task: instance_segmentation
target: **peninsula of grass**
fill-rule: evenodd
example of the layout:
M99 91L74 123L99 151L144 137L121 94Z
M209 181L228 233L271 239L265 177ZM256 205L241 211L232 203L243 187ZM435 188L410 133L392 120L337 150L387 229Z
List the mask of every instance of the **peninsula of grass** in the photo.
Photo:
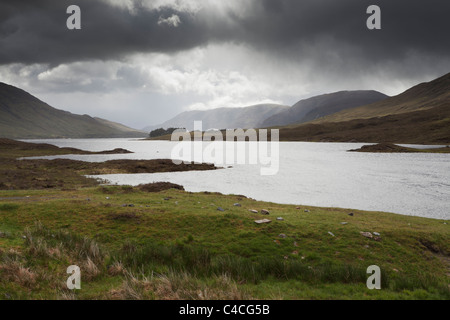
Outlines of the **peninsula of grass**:
M185 164L175 165L171 159L139 160L114 160L102 162L89 162L66 159L56 159L52 160L40 159L17 159L25 157L76 154L90 155L95 154L123 154L132 152L122 149L117 149L108 151L94 152L85 151L73 148L60 148L47 144L37 144L4 139L0 139L0 190L37 189L50 189L54 188L67 189L74 189L82 187L90 187L99 185L99 181L95 179L86 177L87 175L138 173L150 173L217 169L213 164Z
M0 190L0 299L444 299L450 299L449 279L450 239L448 221L384 213L344 209L286 205L257 201L243 196L185 192L181 186L161 183L136 187L126 186L73 185L70 189L56 186L40 189L24 184L20 190ZM382 290L368 290L366 268L372 265L381 267ZM67 290L67 268L77 264L81 270L81 290ZM269 219L270 223L256 224L260 219ZM22 169L17 167L12 170L18 174ZM271 214L263 216L263 209ZM52 172L50 165L46 170Z

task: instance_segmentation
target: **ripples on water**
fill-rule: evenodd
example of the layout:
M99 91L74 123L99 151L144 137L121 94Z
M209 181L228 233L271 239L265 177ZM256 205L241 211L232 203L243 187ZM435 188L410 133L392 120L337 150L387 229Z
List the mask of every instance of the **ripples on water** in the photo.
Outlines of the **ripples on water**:
M157 181L168 181L183 185L187 191L197 192L202 191L220 192L226 194L242 194L257 200L289 204L348 208L366 210L382 211L433 218L450 219L450 154L353 153L346 150L359 148L363 143L321 143L287 142L280 144L280 161L278 174L271 176L260 176L260 165L235 165L231 168L211 171L143 174L106 175L97 177L119 184L135 185ZM114 159L147 159L170 158L172 148L177 143L165 141L142 141L123 139L66 139L62 140L28 140L32 142L50 143L62 147L73 147L85 150L96 151L124 148L134 152L134 154L114 155L74 155L57 157L88 161L102 161Z

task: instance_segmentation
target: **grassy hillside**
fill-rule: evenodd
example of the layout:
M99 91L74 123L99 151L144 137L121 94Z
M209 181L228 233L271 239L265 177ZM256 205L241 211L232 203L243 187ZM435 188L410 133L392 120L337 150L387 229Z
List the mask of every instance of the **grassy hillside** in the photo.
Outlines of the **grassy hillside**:
M335 122L309 123L297 126L284 127L280 128L280 140L285 141L307 141L356 142L369 142L378 143L382 142L420 144L450 144L450 105L444 105L436 108L367 119L357 119L349 121Z
M266 119L260 126L261 127L281 126L293 124L298 124L314 120L344 110L362 106L388 98L388 96L376 91L342 91L329 94L321 95L299 101L290 108L274 115Z
M450 299L448 274L450 249L449 226L442 221L377 212L368 212L345 209L281 205L256 201L238 196L202 193L191 194L175 189L152 193L129 187L101 187L67 191L0 191L0 296L10 299L279 299ZM73 293L65 288L66 268L73 264L80 266L82 273L82 289ZM367 267L374 264L382 269L382 290L370 290L366 288ZM270 216L252 213L248 209L268 209ZM382 237L367 238L360 232L378 232ZM257 225L254 221L264 217L273 221L268 224ZM241 206L233 206L237 201Z
M367 119L377 117L407 113L441 107L445 107L450 108L450 73L439 78L429 82L420 84L411 88L399 95L371 104L351 109L348 109L326 117L317 120L316 123L333 122L339 122L357 119Z
M99 121L87 115L78 115L53 108L35 97L24 91L15 87L0 82L0 137L17 139L36 138L88 138L111 137L145 137L144 133L128 128L118 127L104 121Z
M280 139L284 141L324 141L347 142L371 142L378 143L382 142L395 143L428 144L450 144L450 73L433 81L417 85L397 96L386 99L376 103L339 112L308 123L280 127Z
M379 143L383 142L392 143L415 144L450 144L450 108L447 106L442 106L437 108L368 119L357 119L349 121L337 122L309 123L280 127L273 127L280 130L279 134L280 141L301 141L324 142L362 142ZM151 140L171 140L171 135L164 136L150 139ZM222 132L225 138L225 131Z
M133 129L122 124L104 119L96 117L94 117L95 120L100 123L107 126L112 128L112 129L120 131L120 132L129 133L134 136L135 135L139 134L139 137L142 137L148 135L148 132L140 130Z

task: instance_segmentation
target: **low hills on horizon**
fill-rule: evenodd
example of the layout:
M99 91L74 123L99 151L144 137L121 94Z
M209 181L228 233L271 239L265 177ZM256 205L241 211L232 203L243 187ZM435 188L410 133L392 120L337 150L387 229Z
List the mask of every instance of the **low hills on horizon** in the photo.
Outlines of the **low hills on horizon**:
M159 125L146 127L145 129L149 131L158 128L185 128L189 130L194 130L194 121L202 121L203 130L213 129L238 128L257 128L261 126L264 120L274 115L289 109L289 106L277 104L258 104L258 105L236 108L232 108L226 107L207 110L193 110L183 112Z
M263 104L240 108L220 108L209 110L186 111L158 126L148 127L146 131L129 128L121 124L85 115L78 115L53 108L30 94L20 89L0 82L0 137L16 139L47 138L83 138L146 137L151 129L177 127L193 130L194 121L202 121L202 129L249 128L280 128L280 140L285 141L373 142L433 144L450 144L450 73L435 80L417 85L396 96L390 97L374 90L343 91L321 95L301 100L291 107L277 104Z
M376 91L370 90L359 90L357 91L343 91L315 96L310 98L301 100L292 106L276 104L261 104L238 108L219 108L207 110L195 110L183 112L159 125L151 126L144 128L149 131L158 128L185 128L193 131L194 121L202 121L203 126L203 130L216 129L259 128L277 126L282 126L307 122L350 108L361 106L388 98L388 96Z

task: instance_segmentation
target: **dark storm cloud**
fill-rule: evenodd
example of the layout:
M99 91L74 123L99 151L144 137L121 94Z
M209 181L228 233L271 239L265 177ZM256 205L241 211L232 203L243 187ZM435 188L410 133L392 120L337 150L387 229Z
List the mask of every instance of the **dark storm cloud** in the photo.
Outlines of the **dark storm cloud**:
M71 1L61 0L55 1L29 0L27 1L1 1L0 6L1 17L0 28L0 63L4 64L17 62L28 63L58 63L92 59L100 59L119 58L124 55L136 52L166 52L177 51L194 47L204 43L208 38L207 29L198 20L189 13L177 11L168 7L155 10L150 10L139 5L138 0L135 4L135 12L131 12L127 9L117 7L101 1L83 0ZM65 12L68 6L76 3L81 9L82 30L67 30L66 25L66 19L70 16ZM170 18L175 13L182 22L182 27L176 27L166 24L158 24L158 20Z
M348 45L356 47L369 59L377 60L402 58L404 54L412 50L433 55L443 55L447 56L450 51L450 43L447 39L450 28L450 2L441 0L419 1L398 0L394 1L388 0L377 1L371 0L343 0L339 1L327 0L308 0L304 1L286 0L261 0L259 9L254 10L254 15L239 21L248 39L267 47L272 46L283 47L300 42L313 44L320 39L326 38L344 46ZM366 21L369 16L366 12L367 8L374 4L381 8L382 15L382 30L367 30ZM330 47L329 51L338 50L340 47Z
M88 0L67 1L33 0L0 2L0 64L19 63L45 63L56 64L75 61L101 59L119 59L129 54L140 52L176 52L215 42L236 42L267 50L276 54L288 54L291 47L304 45L315 46L319 42L333 43L326 49L338 52L343 47L357 48L352 54L367 61L400 60L409 52L415 51L428 56L448 56L450 49L448 34L450 27L450 2L443 0L413 1L403 0L339 0L262 0L234 1L235 8L229 8L223 12L215 12L210 4L196 12L183 12L167 6L152 10L141 6L137 0L133 11L110 5L105 2ZM82 9L82 30L69 31L66 27L66 7L75 3ZM369 31L366 27L366 8L373 3L382 8L382 30ZM159 19L166 19L177 14L181 23L177 27L166 24L158 24ZM239 6L245 2L247 6Z

